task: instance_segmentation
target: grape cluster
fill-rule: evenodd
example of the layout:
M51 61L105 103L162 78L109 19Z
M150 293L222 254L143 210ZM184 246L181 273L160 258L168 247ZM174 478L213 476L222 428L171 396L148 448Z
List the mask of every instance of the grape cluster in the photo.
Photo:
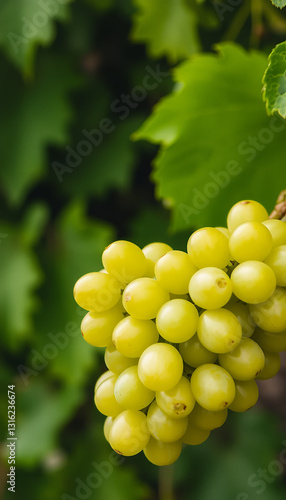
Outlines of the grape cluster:
M197 230L189 238L186 252L174 250L167 244L154 242L141 249L129 241L116 241L105 249L102 256L103 270L83 275L74 286L75 302L88 311L81 324L83 338L91 345L105 348L105 362L108 370L96 381L94 399L98 410L107 417L104 426L105 437L115 451L126 456L134 455L142 451L154 465L169 465L179 457L183 444L197 445L205 441L212 430L223 425L229 411L242 412L253 406L259 397L256 379L272 378L280 368L279 352L286 350L286 222L269 218L266 210L258 201L240 201L232 207L227 218L227 227L208 227Z

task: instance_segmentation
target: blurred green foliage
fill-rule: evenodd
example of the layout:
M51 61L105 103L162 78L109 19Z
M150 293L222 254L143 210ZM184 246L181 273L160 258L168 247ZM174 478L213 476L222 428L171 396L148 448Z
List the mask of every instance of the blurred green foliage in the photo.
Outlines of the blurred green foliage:
M286 17L267 0L251 1L252 17L246 2L120 0L0 0L0 133L0 241L1 395L0 414L2 453L0 492L5 500L13 495L16 500L71 500L83 498L93 500L172 500L162 494L164 482L173 475L175 499L253 500L258 495L261 500L281 500L286 497L282 471L275 475L268 469L286 447L279 415L262 409L249 411L246 415L232 415L224 429L214 432L210 440L197 448L184 450L174 468L159 471L141 456L123 459L115 456L103 437L102 427L104 419L93 405L93 385L103 369L103 352L85 344L80 334L80 322L84 313L74 303L72 292L75 281L84 273L101 268L101 252L115 238L129 239L142 246L154 240L161 240L183 250L190 231L202 224L222 224L231 204L244 196L258 199L270 209L285 181L284 157L285 131L277 132L262 150L255 148L255 159L249 162L237 151L240 143L268 128L269 122L261 95L263 74L267 66L267 56L275 44L283 40L286 30ZM17 432L16 494L7 491L7 385L16 383ZM197 212L191 213L193 192L204 193L210 172L221 172L231 160L238 160L242 170ZM268 479L258 477L262 469L268 470ZM217 42L221 44L214 54L208 54ZM251 46L260 52L246 52ZM151 141L132 141L129 137Z

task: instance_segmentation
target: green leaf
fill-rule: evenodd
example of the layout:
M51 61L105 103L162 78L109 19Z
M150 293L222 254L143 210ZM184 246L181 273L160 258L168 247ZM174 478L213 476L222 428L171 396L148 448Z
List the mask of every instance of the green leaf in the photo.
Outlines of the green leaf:
M0 45L6 54L21 71L27 74L31 73L36 50L38 45L47 46L55 39L55 20L65 21L68 17L69 12L67 4L72 0L12 0L1 0L0 7Z
M131 37L135 42L146 43L151 56L158 58L167 55L171 62L175 62L192 54L198 51L200 46L197 30L197 20L195 12L190 7L185 0L159 0L155 1L145 0L133 0L138 9L134 17L134 24Z
M274 48L269 57L269 63L264 75L263 80L264 87L263 88L263 97L265 101L268 114L273 114L277 111L283 118L286 118L286 42L284 42L279 44Z
M24 199L27 192L35 182L39 180L44 174L47 163L46 149L48 145L65 145L68 141L67 129L73 114L66 94L79 85L79 78L75 75L67 58L60 57L54 54L48 56L44 53L39 62L36 79L25 86L18 75L6 66L2 67L2 76L9 86L7 90L12 99L7 99L6 92L1 92L0 99L0 121L2 145L0 155L0 163L3 167L0 174L0 178L2 182L2 188L9 202L14 205L20 204Z
M174 72L176 84L173 93L158 104L151 115L135 135L135 139L143 139L162 145L155 160L153 178L156 184L157 196L166 200L172 208L173 228L177 230L192 226L225 224L226 215L232 204L242 199L255 199L263 203L270 210L286 179L286 170L281 168L281 160L284 156L285 148L285 124L277 117L268 118L261 96L261 82L265 66L265 56L256 52L248 53L236 44L226 43L218 47L219 54L202 54L180 65ZM271 164L271 175L268 171Z
M286 0L271 0L272 4L281 9L286 6Z

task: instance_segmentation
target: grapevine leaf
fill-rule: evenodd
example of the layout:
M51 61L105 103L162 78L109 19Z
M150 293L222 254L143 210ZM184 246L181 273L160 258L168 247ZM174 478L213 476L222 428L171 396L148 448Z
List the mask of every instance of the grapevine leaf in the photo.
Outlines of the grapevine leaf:
M183 63L175 69L174 74L177 83L173 93L162 100L155 108L153 113L134 136L138 139L143 139L162 145L155 160L153 178L156 184L158 197L165 199L172 209L172 226L177 230L192 226L225 224L226 213L233 203L246 198L259 200L270 210L286 178L286 172L280 168L285 146L285 124L277 117L268 118L261 96L261 81L265 66L265 58L263 54L255 52L248 53L236 44L226 43L218 47L219 56L212 54L199 55ZM273 170L269 176L269 164Z
M284 42L279 44L274 48L269 57L269 63L264 75L263 80L264 87L263 88L263 97L266 103L267 113L272 114L277 111L283 118L286 118L286 42Z
M198 51L200 46L197 30L197 18L195 12L190 7L185 0L158 0L154 3L149 0L133 0L138 9L134 17L134 24L132 34L132 39L137 42L146 43L151 56L158 58L162 56L168 56L171 62L175 62L192 54Z
M281 9L286 6L286 0L271 0L272 4Z

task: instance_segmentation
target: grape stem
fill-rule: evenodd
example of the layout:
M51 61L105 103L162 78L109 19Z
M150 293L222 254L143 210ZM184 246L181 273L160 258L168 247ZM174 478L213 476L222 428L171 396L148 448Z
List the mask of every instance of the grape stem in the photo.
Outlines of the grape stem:
M286 189L284 189L279 195L277 199L276 204L273 210L269 216L269 219L283 219L286 215Z
M158 499L161 500L174 500L173 483L173 467L172 465L170 466L162 466L159 468L158 475Z

